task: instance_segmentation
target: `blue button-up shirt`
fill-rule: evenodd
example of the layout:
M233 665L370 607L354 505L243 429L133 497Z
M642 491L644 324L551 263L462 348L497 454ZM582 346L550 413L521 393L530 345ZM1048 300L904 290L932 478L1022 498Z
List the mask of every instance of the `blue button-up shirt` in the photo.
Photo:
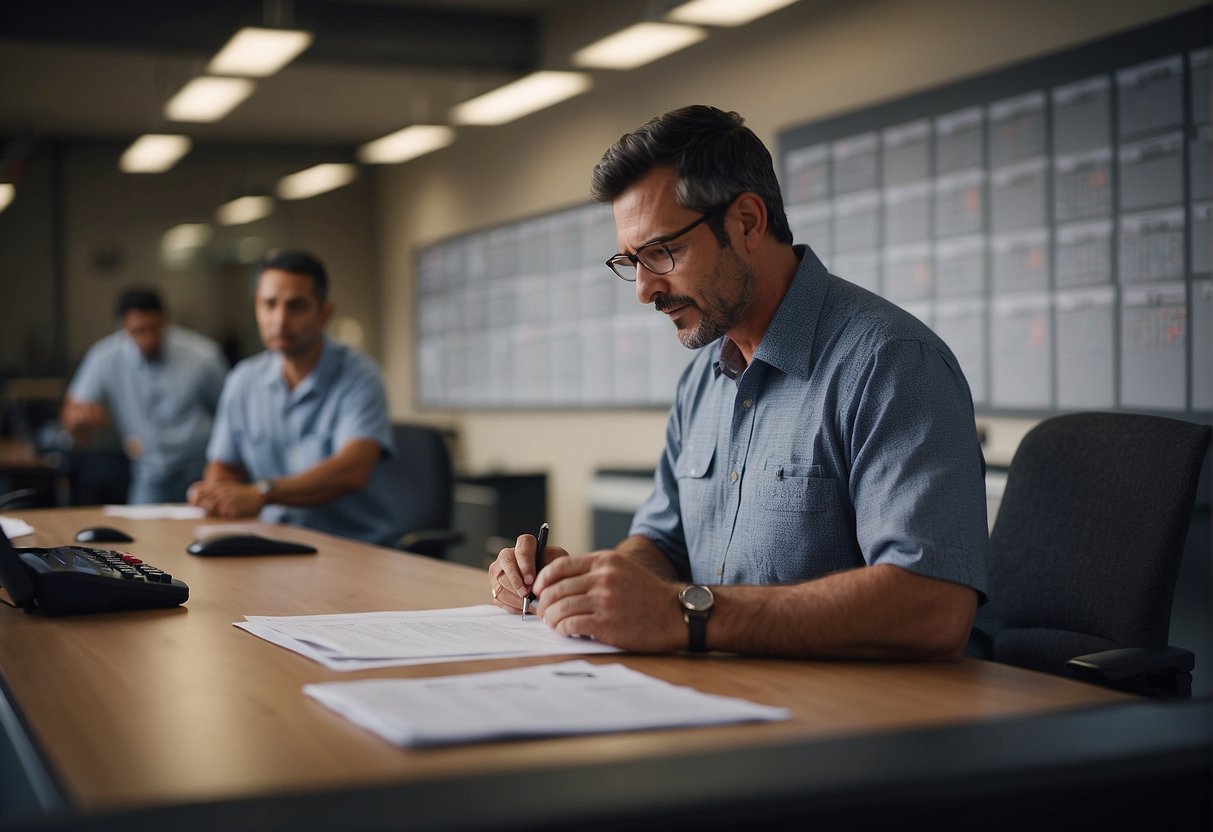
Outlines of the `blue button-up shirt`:
M292 391L287 387L280 353L265 351L241 362L233 369L225 385L214 430L207 453L210 460L243 467L251 480L274 479L301 473L337 453L349 440L368 439L378 442L384 450L366 487L326 504L306 507L267 505L260 514L264 521L299 525L376 544L392 545L402 533L396 520L387 460L394 453L386 396L378 368L367 356L326 338L320 361Z
M801 265L747 368L734 343L724 337L700 351L682 376L668 423L666 446L655 476L655 489L634 518L631 533L650 537L688 580L706 584L785 584L805 581L844 569L887 562L918 574L967 585L984 594L987 542L983 457L977 440L970 390L951 351L926 325L882 298L829 274L811 250L798 245Z
M149 361L125 331L117 331L91 346L69 386L68 395L76 401L105 404L123 440L136 440L142 451L132 462L132 502L159 502L184 501L187 486L201 477L206 458L205 452L228 364L217 344L204 336L171 324L167 326L159 354Z

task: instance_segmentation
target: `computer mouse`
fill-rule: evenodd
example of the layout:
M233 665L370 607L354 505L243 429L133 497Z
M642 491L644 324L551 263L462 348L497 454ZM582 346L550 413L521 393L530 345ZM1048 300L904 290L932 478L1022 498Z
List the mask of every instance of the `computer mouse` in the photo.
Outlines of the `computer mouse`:
M135 541L133 537L119 529L107 526L97 526L81 529L75 536L75 541L89 543L116 542L130 542Z
M316 553L317 549L309 545L291 541L271 538L247 532L217 533L193 541L187 547L187 552L196 555L250 555L273 554L307 554Z

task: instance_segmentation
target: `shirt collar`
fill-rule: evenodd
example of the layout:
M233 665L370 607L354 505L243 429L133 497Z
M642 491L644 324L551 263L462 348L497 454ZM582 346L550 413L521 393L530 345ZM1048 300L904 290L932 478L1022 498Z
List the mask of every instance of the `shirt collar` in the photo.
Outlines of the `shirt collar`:
M809 379L814 357L804 346L812 344L818 319L825 298L827 270L808 245L795 245L794 249L800 262L792 281L753 356L753 361L761 361L785 373ZM713 365L717 376L723 374L732 379L738 378L745 369L744 359L735 343L723 336L718 343L716 360Z
M120 349L123 360L131 367L135 369L146 367L159 366L165 363L168 350L171 330L169 324L166 329L158 355L153 359L147 359L134 341L124 330L120 330L121 336L121 344Z
M337 372L340 361L340 351L337 344L322 335L322 352L318 362L293 390L288 390L283 370L284 359L280 352L272 352L266 364L263 379L265 384L279 390L293 401L299 401L323 384Z

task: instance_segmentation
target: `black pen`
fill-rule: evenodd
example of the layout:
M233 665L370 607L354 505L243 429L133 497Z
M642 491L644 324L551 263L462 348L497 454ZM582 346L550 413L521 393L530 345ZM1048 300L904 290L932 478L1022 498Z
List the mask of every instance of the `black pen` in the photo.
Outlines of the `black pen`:
M543 556L547 543L549 532L549 526L545 521L540 528L537 537L537 544L535 556L535 575L537 576L543 565ZM537 600L533 592L529 592L524 601L522 612L522 617L525 618L530 604Z

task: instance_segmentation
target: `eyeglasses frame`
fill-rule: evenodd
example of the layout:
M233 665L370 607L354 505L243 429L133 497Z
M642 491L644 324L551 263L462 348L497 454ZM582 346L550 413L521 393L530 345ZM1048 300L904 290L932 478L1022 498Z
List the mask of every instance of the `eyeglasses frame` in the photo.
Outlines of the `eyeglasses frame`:
M709 208L690 224L664 237L655 239L640 246L635 253L616 253L604 262L615 275L627 282L635 282L638 278L637 268L641 265L654 274L663 275L672 272L677 265L673 253L665 248L668 243L688 233L715 215L727 209L735 200L731 199ZM641 252L655 247L664 249L670 263L670 268L663 271L656 271L641 262ZM626 260L632 267L630 278L616 268L616 264Z

